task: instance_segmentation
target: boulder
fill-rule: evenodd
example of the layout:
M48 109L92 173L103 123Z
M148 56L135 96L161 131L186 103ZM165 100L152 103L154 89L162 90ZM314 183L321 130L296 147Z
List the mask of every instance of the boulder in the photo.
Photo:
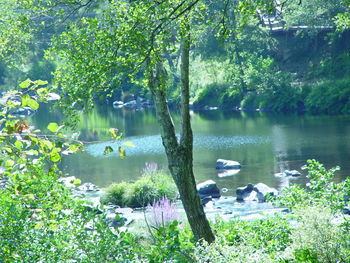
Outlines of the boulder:
M115 213L110 213L106 215L105 219L107 224L111 227L120 227L125 225L128 220L124 217L119 214Z
M272 188L262 183L260 183L253 185L254 184L249 184L246 186L237 188L236 192L237 198L236 196L237 201L252 201L265 202L266 200L267 195L272 195L274 196L278 194L278 191L274 188Z
M124 102L122 101L114 101L112 105L113 105L114 108L120 108L124 107Z
M80 191L89 192L96 192L100 190L97 186L91 183L87 182L88 183L85 183L81 185L78 187L76 188Z
M130 109L137 109L138 107L138 102L137 104L136 100L131 100L131 101L124 103L124 107Z
M67 177L62 177L57 180L62 183L64 185L69 188L75 188L76 186L77 185L73 183L79 180L74 176L71 176Z
M213 180L208 180L204 182L197 185L197 189L202 200L203 199L207 197L216 198L220 198L221 194L220 195L220 191L216 184Z
M285 170L284 172L275 174L275 176L280 177L297 177L302 175L299 171L295 170Z
M36 111L31 108L26 106L27 107L22 107L13 112L14 115L22 116L26 116L25 117L33 115L35 112Z
M216 169L223 169L227 170L232 169L240 169L241 167L240 163L235 161L230 160L218 159L216 162Z
M50 92L49 94L48 92L46 99L48 100L46 101L50 101L52 102L57 101L61 99L61 96L60 95L56 93Z

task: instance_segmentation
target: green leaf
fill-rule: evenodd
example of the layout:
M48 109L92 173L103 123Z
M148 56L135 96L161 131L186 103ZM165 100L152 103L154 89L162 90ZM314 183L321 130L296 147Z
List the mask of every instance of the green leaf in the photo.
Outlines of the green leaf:
M124 148L123 147L119 147L118 150L120 158L123 159L126 157L126 152Z
M71 183L76 186L80 185L81 184L81 180L80 179L76 179L71 182Z
M37 229L41 229L44 225L44 223L42 222L38 222L34 227L34 229L39 230Z
M37 110L39 107L39 103L36 101L30 98L27 102L27 105L34 110Z
M125 146L131 147L135 147L134 143L133 143L129 141L122 144Z
M47 88L40 88L36 91L39 96L42 97L46 96L48 92Z
M49 123L49 125L47 127L48 130L54 133L56 133L58 131L59 127L60 126L56 123Z
M9 159L5 161L5 167L8 168L8 169L13 167L15 163L13 160Z
M46 81L40 80L36 80L34 83L39 86L45 85L49 83Z
M114 128L110 128L109 131L110 134L113 139L118 140L119 136L117 135L118 133L118 129Z
M27 88L31 85L32 81L29 79L26 80L19 84L19 87L23 89Z
M112 147L110 146L106 146L104 150L104 153L102 153L106 156L114 151Z
M17 140L14 144L15 147L19 150L21 150L23 146L23 143L21 141Z
M62 159L61 158L60 154L56 152L52 152L50 155L50 160L53 162L58 162Z

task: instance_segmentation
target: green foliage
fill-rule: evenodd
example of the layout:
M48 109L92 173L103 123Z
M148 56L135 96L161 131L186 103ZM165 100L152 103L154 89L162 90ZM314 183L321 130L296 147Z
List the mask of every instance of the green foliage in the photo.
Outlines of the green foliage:
M244 245L270 253L284 250L291 241L290 236L292 229L289 223L286 219L277 217L273 218L268 218L259 220L255 220L251 222L247 221L237 220L230 222L217 221L214 226L215 231L218 233L219 238L223 239L227 245L234 246Z
M321 164L315 160L308 160L308 165L302 168L308 170L307 178L310 179L306 189L298 185L294 185L283 190L281 194L277 199L278 203L292 209L299 206L303 207L308 206L322 205L326 207L330 207L334 212L345 207L346 204L345 199L350 193L350 180L348 179L338 183L334 182L335 172L340 169L337 167L328 170Z
M175 200L177 193L176 187L171 177L162 171L152 171L144 174L136 181L132 183L128 183L124 182L111 184L106 190L106 194L102 197L101 201L105 204L111 203L118 205L122 207L143 207L155 201L159 200L165 196L170 200Z
M316 114L325 113L329 114L346 113L350 113L350 79L347 78L338 80L326 81L315 86L311 90L306 99L306 109L312 113Z
M0 187L0 262L7 262L123 262L137 258L134 238L129 233L122 233L109 227L103 217L88 211L82 206L84 202L73 198L69 190L57 181L62 174L57 164L61 159L61 154L65 151L75 152L81 148L80 143L72 142L59 132L59 126L53 123L49 124L49 130L56 133L52 136L41 134L31 128L27 121L17 119L12 113L22 106L24 101L35 100L36 96L27 97L23 92L16 91L6 95L5 100L0 106L1 125L0 140L0 160L1 170L0 179L6 183ZM47 83L40 81L33 82L28 80L20 85L27 91L37 92L36 88ZM86 227L90 228L94 231L88 231Z
M285 259L281 262L291 262L320 263L327 262L331 263L342 262L349 262L350 258L350 244L348 236L349 224L348 219L340 217L343 222L336 222L334 215L331 210L322 206L310 207L301 209L297 209L294 213L297 220L296 226L293 230L291 236L292 242L281 258Z
M160 227L154 231L149 241L147 241L151 243L145 245L150 249L144 250L144 257L148 260L146 261L152 263L175 262L193 262L191 255L195 242L192 234L188 227L183 228L180 226L178 221L174 221L168 225Z

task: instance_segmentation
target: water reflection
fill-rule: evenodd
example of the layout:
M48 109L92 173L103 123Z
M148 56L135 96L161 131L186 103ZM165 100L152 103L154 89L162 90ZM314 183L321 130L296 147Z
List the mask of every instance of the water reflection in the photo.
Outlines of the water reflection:
M277 178L273 174L286 170L300 169L307 159L315 158L324 163L327 168L337 165L342 167L337 179L345 178L350 173L350 116L322 116L272 115L260 113L223 112L216 110L191 114L192 124L194 135L194 168L197 181L212 179L218 183L219 187L228 189L228 193L232 194L235 188L250 183L262 182L271 186L279 188L295 182L305 182L305 177L294 179ZM127 156L126 160L120 160L117 155L103 156L104 143L91 145L87 147L85 152L65 158L63 164L65 172L81 177L84 181L90 181L104 187L113 181L132 180L139 176L146 162L155 162L166 169L166 159L159 135L160 131L153 110L149 110L134 112L114 109L110 106L98 107L89 113L82 115L79 128L82 140L110 140L108 129L112 127L117 128L124 134L124 140L133 142L137 147L127 149ZM215 168L215 161L220 158L234 160L243 164L240 172L231 176L219 177ZM45 112L34 115L33 120L38 127L44 127L50 122L60 120L61 116L56 113L49 114ZM172 112L175 126L179 128L179 116L178 112Z

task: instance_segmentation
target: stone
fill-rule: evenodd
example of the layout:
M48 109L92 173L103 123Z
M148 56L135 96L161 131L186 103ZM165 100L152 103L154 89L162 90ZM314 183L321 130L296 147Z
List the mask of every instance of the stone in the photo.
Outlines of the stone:
M136 100L131 100L131 101L124 103L124 107L130 109L134 109L138 108L138 104Z
M113 105L114 108L120 108L124 107L124 102L122 101L114 101L112 105Z
M127 219L126 218L121 216L120 214L111 213L106 215L105 219L107 223L110 227L120 227L124 225L127 221Z
M217 183L212 180L208 180L204 182L197 185L197 189L202 200L203 199L206 197L217 198L218 198L221 196L220 191L216 184Z
M280 173L276 173L275 176L278 177L298 177L302 175L299 171L295 170L285 170L284 172Z
M223 170L225 170L236 169L236 170L241 168L241 164L238 162L230 160L218 159L216 162L216 169Z
M91 192L96 192L100 190L99 187L98 187L95 185L91 183L87 182L88 183L85 183L81 185L78 187L76 188L80 191Z
M62 183L67 187L70 188L75 188L76 186L76 185L72 183L76 180L78 179L74 176L70 176L68 177L62 177L57 180Z
M272 196L278 195L278 191L274 188L272 188L262 183L260 183L253 185L254 184L249 184L246 186L237 188L236 193L236 197L237 201L252 201L265 202L268 195L274 195Z
M211 196L207 196L201 199L202 202L202 205L206 206L209 202L212 202L212 197Z
M341 212L346 215L350 215L350 207L346 208L341 209Z
M61 96L60 95L56 93L50 92L49 94L48 92L46 99L48 100L46 101L50 101L52 102L57 101L61 99Z
M27 107L22 107L18 109L14 112L13 113L14 115L23 116L30 116L34 114L35 112L36 111L31 108L26 106Z

